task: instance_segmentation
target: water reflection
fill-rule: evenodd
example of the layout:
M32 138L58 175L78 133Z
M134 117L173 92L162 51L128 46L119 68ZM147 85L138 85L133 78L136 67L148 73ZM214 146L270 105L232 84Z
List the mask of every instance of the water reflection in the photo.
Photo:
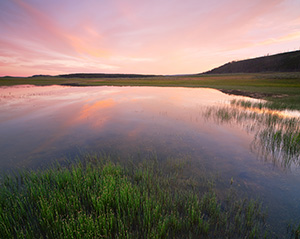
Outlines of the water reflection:
M180 139L182 132L188 137L189 128L204 128L198 123L202 121L200 112L202 105L213 105L232 98L215 90L209 89L200 90L177 88L133 87L92 87L78 88L55 86L42 87L30 86L18 86L14 87L0 87L0 132L2 136L0 140L1 154L0 165L2 169L14 167L39 165L51 158L62 157L67 153L72 154L74 148L87 149L98 149L111 148L114 144L118 148L127 148L131 152L129 145L141 145L141 147L156 149L156 142L161 141L169 145L172 140ZM206 135L215 135L211 129ZM202 130L208 132L208 128Z
M300 118L291 116L291 115L284 112L274 111L267 109L261 109L254 107L241 107L241 103L236 104L233 102L232 106L208 107L204 114L206 118L213 118L216 122L230 124L239 125L247 131L255 134L254 138L251 144L252 150L258 153L259 158L271 161L276 165L286 168L297 168L300 164Z
M265 156L268 149L269 157L276 158L277 162L286 162L282 159L287 155L291 157L284 166L298 166L299 150L298 146L299 130L298 123L278 117L266 117L254 112L232 108L230 100L244 98L226 95L216 90L209 89L142 87L74 87L50 86L46 87L26 86L0 88L0 170L4 171L8 169L23 167L33 168L48 165L55 160L63 160L74 157L82 152L102 152L120 157L120 161L136 158L155 153L159 160L182 159L191 158L191 170L187 173L197 180L206 176L214 178L216 190L221 194L225 189L235 188L240 195L245 194L261 197L270 209L270 214L274 221L275 228L285 229L286 224L276 218L300 220L298 211L300 193L298 189L300 182L300 176L295 173L285 172L269 163L257 159L257 153ZM203 117L203 113L208 112L210 108L209 117ZM227 108L219 107L225 104Z

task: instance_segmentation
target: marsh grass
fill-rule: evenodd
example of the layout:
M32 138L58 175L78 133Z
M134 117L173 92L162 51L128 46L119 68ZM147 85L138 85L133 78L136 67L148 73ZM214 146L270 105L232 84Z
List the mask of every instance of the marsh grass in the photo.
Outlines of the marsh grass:
M243 100L232 100L231 103L231 105L238 106L248 109L253 108L251 109L256 108L261 110L265 109L266 111L267 109L274 110L280 110L293 109L297 109L297 107L295 107L286 103L286 102L270 101L258 101L258 102Z
M233 100L229 107L211 107L206 110L204 114L206 118L211 118L220 123L239 125L248 131L255 134L253 142L251 144L252 149L256 151L264 160L272 160L274 164L278 164L285 168L289 168L292 165L300 166L300 119L295 117L286 117L275 111L270 111L268 107L268 102L262 102L238 101Z
M300 237L300 223L298 226L294 225L289 228L290 233L291 237L292 238L299 239Z
M231 194L223 202L218 198L213 188L209 187L204 191L198 191L196 187L190 187L189 178L179 176L186 164L177 160L174 165L169 162L159 163L155 159L125 166L113 163L109 160L92 157L88 157L86 160L67 166L57 165L49 169L40 171L26 171L14 176L7 176L2 180L0 190L0 238L7 238L200 238L261 238L267 235L264 212L261 204L256 201L245 199L239 199Z

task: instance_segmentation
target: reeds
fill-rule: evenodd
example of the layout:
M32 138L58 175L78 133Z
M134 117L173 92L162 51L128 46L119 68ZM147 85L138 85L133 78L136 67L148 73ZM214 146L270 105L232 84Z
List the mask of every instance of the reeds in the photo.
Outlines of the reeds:
M211 107L206 110L204 114L206 118L213 118L216 122L229 124L238 125L245 129L248 132L254 133L254 139L250 147L255 151L265 160L271 160L275 163L287 168L294 164L294 165L299 166L300 162L300 118L294 117L286 117L279 112L275 112L267 108L267 103L258 103L247 101L231 101L231 106Z
M138 164L124 167L113 163L108 160L97 159L92 162L87 160L65 167L57 166L47 170L31 172L24 172L16 176L8 176L1 182L0 191L0 238L7 238L197 238L201 237L214 238L263 238L265 231L264 213L259 202L229 198L223 202L219 200L213 188L201 192L183 185L183 179L177 176L178 166L173 167L168 164L160 164L155 160L145 161Z

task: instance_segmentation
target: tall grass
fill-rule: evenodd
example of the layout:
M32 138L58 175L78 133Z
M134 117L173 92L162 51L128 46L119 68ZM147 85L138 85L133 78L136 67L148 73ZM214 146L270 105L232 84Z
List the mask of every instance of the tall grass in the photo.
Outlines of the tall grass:
M297 226L291 226L291 229L290 227L291 232L290 235L291 233L291 238L299 239L300 237L300 224Z
M188 186L188 179L179 178L178 173L182 165L161 164L154 160L142 162L138 164L124 167L102 159L93 159L63 167L58 165L50 169L39 171L24 172L15 176L8 176L1 182L0 191L0 238L7 238L204 238L261 238L267 235L262 207L258 202L251 200L243 200L231 197L221 202L212 188L200 192Z
M293 109L297 109L297 107L296 105L288 104L287 102L273 101L264 101L266 100L256 102L252 101L242 100L232 100L231 103L231 105L238 106L240 106L247 109L252 108L263 109L280 110Z
M258 103L246 101L232 101L230 107L211 107L206 110L204 114L206 118L213 118L216 122L239 125L247 131L255 134L253 142L251 144L252 149L259 153L262 158L266 160L271 160L275 163L287 168L291 167L291 165L300 166L300 119L296 117L285 117L274 111L269 110L266 105L268 103Z

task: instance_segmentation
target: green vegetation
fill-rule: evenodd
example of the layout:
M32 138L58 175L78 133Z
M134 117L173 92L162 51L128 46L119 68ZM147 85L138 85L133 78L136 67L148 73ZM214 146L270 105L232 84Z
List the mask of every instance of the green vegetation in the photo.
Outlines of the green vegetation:
M300 224L297 226L291 226L291 232L290 235L291 233L291 238L299 239L300 237Z
M233 100L230 107L211 107L206 110L205 116L209 118L214 118L217 122L233 124L242 126L248 131L254 132L255 134L254 140L251 145L252 149L258 152L264 160L272 160L274 164L278 164L285 168L289 168L293 164L299 167L300 163L300 118L282 116L280 112L272 111L269 110L270 104L269 102L253 102L240 100L240 101Z
M26 78L4 77L0 78L0 86L18 85L22 84L45 85L62 84L78 86L99 86L103 85L110 86L154 86L185 87L207 87L222 90L227 90L228 93L233 90L239 90L242 95L247 95L256 98L263 98L273 102L274 102L274 108L276 105L281 108L300 109L300 72L295 72L291 73L272 73L250 74L215 74L217 75L208 74L185 76L175 76L136 78L73 78L51 77L32 77Z
M158 163L155 159L140 162L127 167L112 163L109 159L90 158L69 166L57 166L47 170L21 173L16 176L8 176L1 181L0 194L0 238L7 238L203 238L262 238L268 235L261 206L257 201L236 199L231 193L226 200L220 201L212 187L199 191L199 187L193 183L191 178L182 176L182 171L186 162L175 161L174 163Z
M254 102L242 100L236 101L234 100L230 103L233 105L238 105L245 108L253 108L262 109L267 110L265 109L276 110L282 110L291 109L289 110L297 109L297 105L284 103L284 100L283 102L279 101L268 101Z

